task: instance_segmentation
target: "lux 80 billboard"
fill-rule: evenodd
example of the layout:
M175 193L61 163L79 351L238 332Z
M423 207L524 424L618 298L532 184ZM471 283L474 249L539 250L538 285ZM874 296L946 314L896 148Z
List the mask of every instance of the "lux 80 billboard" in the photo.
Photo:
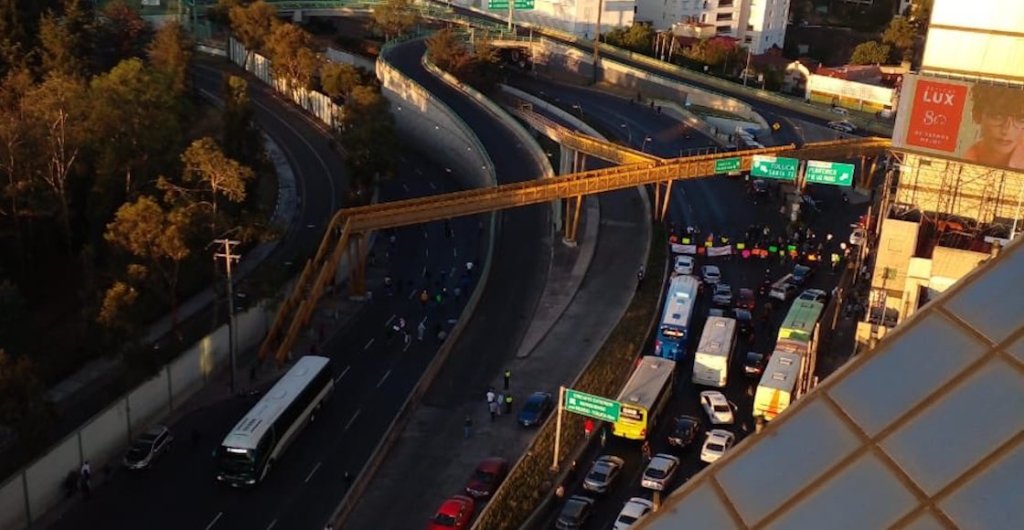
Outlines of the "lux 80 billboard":
M1024 170L1024 88L906 75L904 79L899 103L900 109L893 137L894 148L953 158L972 164L1005 169Z

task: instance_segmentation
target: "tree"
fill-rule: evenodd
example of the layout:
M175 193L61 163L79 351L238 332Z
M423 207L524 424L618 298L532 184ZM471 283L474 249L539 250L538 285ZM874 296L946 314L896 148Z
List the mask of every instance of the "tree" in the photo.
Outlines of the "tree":
M252 54L257 51L262 51L267 39L270 35L274 25L279 23L276 8L261 0L259 0L247 6L237 5L230 8L229 17L233 33L246 49L245 65L247 66Z
M41 178L57 201L59 222L64 236L66 249L70 255L72 248L72 237L69 187L72 171L86 142L85 112L87 91L84 83L76 77L55 73L25 95L24 102L27 113L35 126L34 130L40 146L45 146L41 152L45 158L45 168L41 173Z
M241 77L230 75L225 78L224 89L224 97L225 105L222 117L223 127L222 134L224 155L250 165L254 165L262 159L263 152L261 135L253 120L253 110L248 96L247 81Z
M217 4L207 9L207 18L214 23L220 25L225 26L230 24L230 12L232 8L242 6L243 4L243 0L218 0Z
M103 16L100 27L104 39L112 46L115 59L114 63L127 58L140 56L151 31L151 27L141 16L137 10L129 7L124 0L113 0L103 7Z
M32 130L34 125L23 104L26 95L33 87L32 75L26 67L10 71L0 82L0 175L4 176L4 183L0 190L0 196L6 200L0 206L0 220L10 219L15 245L13 256L23 268L27 268L30 256L25 247L23 238L22 219L32 219L34 213L40 210L41 197L39 180L32 177L39 173L38 143L33 140Z
M612 45L628 49L636 52L649 54L652 52L652 48L655 32L651 25L635 23L628 28L615 28L605 35L605 41Z
M312 79L318 70L321 61L319 56L311 49L314 43L311 35L300 27L289 23L277 23L266 41L265 46L272 62L275 74L284 77L290 87L310 88Z
M43 394L45 390L37 377L32 362L25 356L12 356L0 347L0 424L16 425L31 419L44 408Z
M332 98L347 98L350 92L361 83L363 77L359 69L353 65L328 61L321 66L320 79L322 88L326 94Z
M167 78L173 91L182 96L187 88L188 68L192 58L192 41L185 29L176 21L170 21L159 28L147 49L149 60L153 68Z
M89 60L93 55L95 36L95 19L91 4L85 0L65 0L63 14L58 16L51 11L41 18L39 30L43 71L48 73L57 72L68 75L82 75L87 72Z
M134 329L136 324L131 312L137 301L139 293L133 286L123 281L115 281L113 285L106 290L96 321L107 329L117 332L123 336L128 334Z
M403 35L412 28L419 24L419 16L411 0L387 0L382 4L375 5L373 9L373 23L383 34L386 40Z
M177 289L181 264L191 255L188 238L191 229L191 215L184 207L166 210L155 200L148 196L141 196L136 201L122 205L117 211L113 221L108 223L104 238L114 246L127 252L130 256L143 262L144 272L155 271L171 307L172 325L177 329Z
M891 51L890 46L881 43L877 41L866 41L856 46L853 51L849 63L859 65L884 64L888 61Z
M244 201L246 196L246 183L254 177L253 170L232 159L226 157L214 140L208 137L194 141L181 157L184 165L183 182L195 185L208 197L207 203L210 205L213 221L211 237L216 237L217 233L216 226L218 210L218 197L223 196L231 202L240 203Z
M397 144L393 118L389 111L389 104L376 87L358 86L353 89L346 103L340 140L347 155L345 161L358 193L367 190L373 186L379 178L392 175L396 166L394 154Z
M461 39L449 28L445 28L438 31L427 39L427 54L428 60L442 69L458 77L462 73L472 60L470 53Z
M901 16L895 16L891 21L882 36L882 42L891 45L901 52L903 59L907 60L912 57L917 37L917 30L907 19Z

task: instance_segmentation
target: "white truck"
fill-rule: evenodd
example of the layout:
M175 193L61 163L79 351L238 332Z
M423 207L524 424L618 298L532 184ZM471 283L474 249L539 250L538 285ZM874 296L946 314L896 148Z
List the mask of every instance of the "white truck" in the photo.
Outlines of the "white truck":
M692 381L696 384L721 388L726 386L731 357L735 342L736 328L736 323L735 319L725 317L709 316L707 320L695 354Z

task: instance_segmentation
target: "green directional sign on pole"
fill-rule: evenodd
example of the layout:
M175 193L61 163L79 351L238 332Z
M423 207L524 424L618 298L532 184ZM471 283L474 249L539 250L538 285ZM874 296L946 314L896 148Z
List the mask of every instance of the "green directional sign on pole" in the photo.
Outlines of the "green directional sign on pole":
M852 186L855 167L855 165L851 164L812 160L808 160L805 171L805 182L810 183L825 184L841 186Z
M734 157L715 160L714 169L715 173L725 173L739 171L741 166L741 159L738 157Z
M598 396L585 393L567 388L565 391L565 402L564 406L565 410L571 412L591 417L596 419L610 422L614 422L618 421L620 413L620 403L617 401Z
M508 8L509 0L488 0L488 9L493 10L507 10ZM530 10L534 9L535 0L514 0L514 9L519 10Z
M798 171L799 161L798 159L761 155L752 156L751 175L755 177L767 178L792 181L796 179Z

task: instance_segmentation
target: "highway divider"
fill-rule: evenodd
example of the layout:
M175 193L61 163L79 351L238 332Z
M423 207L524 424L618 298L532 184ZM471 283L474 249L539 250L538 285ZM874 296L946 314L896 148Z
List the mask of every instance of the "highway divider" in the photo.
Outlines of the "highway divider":
M377 59L376 69L382 84L382 93L389 99L399 132L412 142L428 144L428 152L453 166L464 168L465 172L452 174L467 187L497 186L494 164L471 128L449 107L414 80L404 75L387 61L388 52L401 42L394 41L386 45ZM494 245L496 214L490 213L485 248L479 279L451 332L408 395L382 438L329 519L335 528L340 528L368 487L378 469L412 417L412 413L446 361L459 337L464 330L489 281ZM452 138L461 143L451 145ZM469 149L464 148L465 142L469 143Z
M555 489L566 480L571 470L570 462L585 449L586 442L581 421L563 421L559 454L560 472L550 470L554 449L555 414L552 414L538 432L527 449L516 463L508 477L494 494L473 525L473 530L507 530L532 528L555 500ZM629 376L635 360L646 348L659 320L658 310L668 269L667 235L663 226L655 224L646 262L647 279L641 282L632 301L597 353L569 387L595 395L616 397Z

